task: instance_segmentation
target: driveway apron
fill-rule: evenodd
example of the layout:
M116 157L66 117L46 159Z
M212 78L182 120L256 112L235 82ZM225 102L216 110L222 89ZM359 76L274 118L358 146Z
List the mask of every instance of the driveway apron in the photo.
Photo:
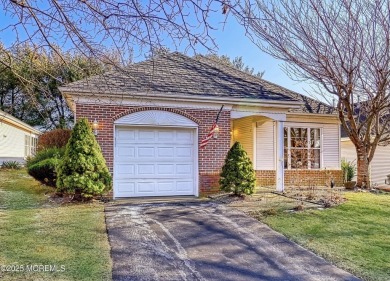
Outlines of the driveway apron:
M320 280L318 281L335 280L354 281L359 279L348 273L336 267L309 251L290 241L282 235L274 231L264 224L236 210L232 210L225 206L211 203L159 203L139 205L122 203L118 202L106 207L106 219L113 263L113 280L140 280L219 280L223 281L236 280L271 280L290 281Z

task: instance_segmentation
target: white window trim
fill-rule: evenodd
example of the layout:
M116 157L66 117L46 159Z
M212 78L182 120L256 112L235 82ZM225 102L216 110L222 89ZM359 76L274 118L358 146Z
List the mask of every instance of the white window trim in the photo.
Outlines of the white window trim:
M32 135L25 134L24 149L25 158L32 156L33 156L36 154L38 138L36 136Z
M311 127L295 125L291 125L293 126L284 126L284 128L287 128L287 168L284 169L287 170L291 170L296 169L291 167L291 128L297 128L309 130L307 132L308 148L304 148L308 150L311 149L311 132L309 132L313 129L319 129L320 131L320 149L319 147L320 153L320 167L318 168L312 168L311 166L311 162L309 159L307 169L300 169L303 170L322 170L322 167L324 167L323 156L323 128L321 127Z

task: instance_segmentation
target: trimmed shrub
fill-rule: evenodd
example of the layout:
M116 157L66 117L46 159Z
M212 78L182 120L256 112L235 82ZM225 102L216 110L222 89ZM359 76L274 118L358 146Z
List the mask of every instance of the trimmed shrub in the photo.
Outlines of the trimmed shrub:
M19 162L15 161L4 161L1 166L2 169L21 169L22 167L22 166Z
M49 158L38 162L28 167L28 173L37 180L49 186L56 187L56 173L55 171L58 164L60 160L56 158Z
M86 118L82 118L76 123L66 148L65 154L57 169L57 174L58 178L57 183L57 191L73 194L77 197L90 198L95 195L99 195L107 191L111 188L111 176L109 172L99 146L92 131L91 127Z
M65 153L65 147L61 148L52 147L54 148L50 148L39 151L35 156L27 158L26 163L27 168L32 165L46 159L51 158L62 158Z
M243 194L243 193L248 195L253 193L254 191L256 179L255 178L255 174L252 163L246 152L242 146L239 142L235 142L229 151L225 159L225 163L222 169L219 182L220 184L220 189L226 192L233 192L237 196Z
M61 160L65 152L65 148L50 148L38 152L35 156L27 159L26 164L28 174L37 180L49 186L56 187L56 167Z
M39 136L38 141L37 150L39 151L50 148L58 148L65 147L69 139L71 134L71 130L69 129L57 129L50 131L43 134Z

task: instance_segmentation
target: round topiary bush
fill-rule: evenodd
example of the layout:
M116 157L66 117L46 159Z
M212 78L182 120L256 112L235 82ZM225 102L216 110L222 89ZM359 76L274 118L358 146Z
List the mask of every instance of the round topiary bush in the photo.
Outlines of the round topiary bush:
M76 198L90 198L95 195L99 195L107 191L111 188L111 177L102 154L100 147L93 134L91 127L86 118L81 118L76 124L66 147L65 154L57 169L57 191L67 193L74 194Z
M225 163L223 167L220 176L219 185L220 183L220 189L226 192L233 192L234 195L240 195L244 193L248 195L253 193L254 191L256 179L255 174L252 163L246 152L242 146L239 142L235 142L229 151L225 159Z

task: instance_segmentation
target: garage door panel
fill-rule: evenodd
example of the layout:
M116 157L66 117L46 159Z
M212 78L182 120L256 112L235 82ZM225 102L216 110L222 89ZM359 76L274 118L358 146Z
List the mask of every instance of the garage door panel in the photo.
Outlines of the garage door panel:
M167 175L171 176L175 174L175 165L173 164L157 164L157 174L160 175Z
M137 188L137 192L146 193L154 193L155 191L155 181L149 181L147 182L137 182L136 186Z
M150 141L154 142L155 140L155 130L151 129L144 129L140 130L137 130L138 134L138 139L139 141L143 141L150 142Z
M194 165L188 164L176 164L176 173L180 175L192 176L193 166Z
M127 177L135 175L135 165L133 164L124 164L120 165L117 165L116 169L116 173L120 179L127 176Z
M135 188L135 184L134 182L122 181L118 181L117 186L117 191L121 193L121 194L125 194L125 192L128 196L132 196L134 194Z
M151 128L137 127L121 128L116 130L116 145L114 158L115 160L114 173L115 197L159 196L190 195L195 195L195 176L194 169L195 165L194 160L195 131L193 129L167 128ZM130 142L127 138L127 137L131 138Z
M169 157L173 158L174 156L174 147L157 147L157 156L160 157L165 158Z
M138 147L137 154L138 157L155 157L155 147L147 146L149 147Z
M155 164L138 164L137 167L138 175L144 176L151 175L153 176L155 173Z
M153 175L153 178L149 177L146 175L142 177L140 175L136 176L126 175L122 177L119 177L119 179L124 179L134 181L136 181L141 180L139 181L146 180L175 180L173 181L180 180L192 180L192 177L180 175L173 175L175 176L169 175Z
M117 146L115 150L116 150L116 161L122 162L131 161L131 159L135 157L135 148L132 146Z
M180 192L187 191L191 191L193 187L193 181L177 181L176 184L176 190Z
M157 192L160 193L164 193L169 192L173 193L174 191L175 182L173 181L161 181L157 182Z
M181 143L189 144L193 144L193 136L194 134L190 131L177 131L176 134L176 139Z
M175 154L176 157L186 157L192 159L193 155L193 147L189 146L185 147L176 147Z
M116 134L116 140L117 144L126 143L131 143L135 141L136 137L135 131L133 130L117 129Z
M161 141L170 143L169 142L175 139L175 132L173 131L169 131L163 130L165 131L158 130L157 133L157 142L161 142Z

